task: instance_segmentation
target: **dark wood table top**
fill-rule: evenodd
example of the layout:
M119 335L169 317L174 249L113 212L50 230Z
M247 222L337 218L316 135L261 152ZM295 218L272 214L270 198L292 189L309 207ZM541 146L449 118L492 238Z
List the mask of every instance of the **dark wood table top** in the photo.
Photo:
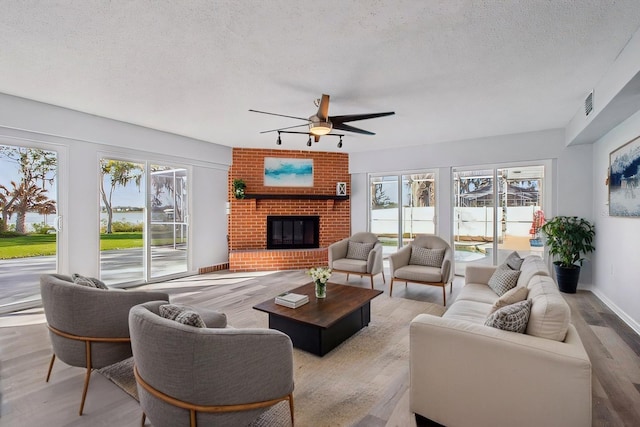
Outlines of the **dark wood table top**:
M298 294L304 294L309 296L309 303L294 309L279 305L274 302L275 297L254 306L254 309L309 324L324 328L328 328L338 321L366 304L374 298L382 293L382 291L356 287L348 285L335 284L330 282L327 283L327 289L326 298L322 299L315 298L315 284L312 282L289 291Z

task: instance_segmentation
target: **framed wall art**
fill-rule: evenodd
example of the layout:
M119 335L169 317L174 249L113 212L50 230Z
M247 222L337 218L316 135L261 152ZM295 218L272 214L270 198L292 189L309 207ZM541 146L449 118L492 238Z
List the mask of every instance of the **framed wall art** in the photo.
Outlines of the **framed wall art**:
M640 135L610 153L609 166L609 216L632 217L640 217Z
M264 157L264 186L290 187L313 187L313 159L302 159L284 158Z

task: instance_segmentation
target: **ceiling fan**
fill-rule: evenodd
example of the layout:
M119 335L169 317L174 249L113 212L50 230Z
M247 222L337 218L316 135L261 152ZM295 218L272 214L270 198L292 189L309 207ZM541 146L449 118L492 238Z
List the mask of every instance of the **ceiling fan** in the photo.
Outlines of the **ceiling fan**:
M308 123L304 124L274 129L260 132L260 133L279 132L277 144L281 144L280 133L292 133L309 134L309 139L306 145L311 146L311 136L313 136L315 142L318 142L321 136L327 135L340 136L340 141L337 146L342 147L342 137L344 134L331 133L332 130L339 130L368 135L375 135L375 133L346 124L346 122L350 122L394 115L396 112L389 112L332 116L328 116L329 104L329 95L323 94L321 99L316 100L317 112L308 118L298 117L268 112L250 109L249 111L253 112L303 120ZM301 132L289 131L287 130L303 126L308 126L308 132Z

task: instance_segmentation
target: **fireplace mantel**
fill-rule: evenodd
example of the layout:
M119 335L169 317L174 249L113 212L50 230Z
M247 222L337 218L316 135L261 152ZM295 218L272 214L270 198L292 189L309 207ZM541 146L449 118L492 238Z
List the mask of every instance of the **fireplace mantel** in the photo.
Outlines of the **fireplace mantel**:
M255 199L259 200L263 199L282 200L348 200L349 196L328 195L316 194L245 194L245 199Z

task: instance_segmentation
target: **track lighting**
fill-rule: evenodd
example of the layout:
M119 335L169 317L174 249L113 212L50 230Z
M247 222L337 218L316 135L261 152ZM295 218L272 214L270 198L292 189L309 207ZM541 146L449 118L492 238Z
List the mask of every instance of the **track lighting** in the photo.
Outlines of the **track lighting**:
M281 133L289 134L303 134L308 136L307 146L311 148L313 140L316 136L309 132L292 131L279 129L281 130L272 130L278 132L278 136L276 142L278 146L282 144ZM339 137L338 148L342 148L343 144L342 138L345 134L333 133L330 133L323 136L326 137Z

